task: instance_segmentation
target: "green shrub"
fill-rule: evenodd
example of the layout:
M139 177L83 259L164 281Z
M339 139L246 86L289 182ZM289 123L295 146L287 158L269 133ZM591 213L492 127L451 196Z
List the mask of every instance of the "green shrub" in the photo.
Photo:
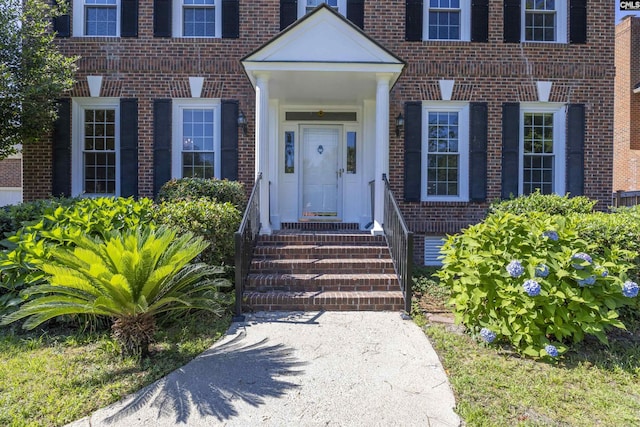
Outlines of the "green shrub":
M228 301L227 297L218 292L219 286L228 286L228 281L215 277L222 273L222 268L190 263L207 245L202 238L186 233L176 238L176 231L162 228L155 230L148 226L141 226L129 230L113 231L104 239L88 237L84 234L75 234L70 240L71 245L50 248L50 260L43 262L41 268L47 275L47 283L31 287L27 292L41 296L24 303L19 310L5 316L0 324L4 325L26 318L24 328L31 329L52 318L65 315L89 315L114 319L112 330L114 338L119 341L125 353L129 355L145 355L156 330L156 317L168 313L202 309L221 314Z
M494 202L490 206L488 210L488 214L509 212L516 215L540 212L544 212L551 215L562 215L564 216L575 213L590 213L597 202L584 196L570 197L568 195L562 196L556 194L544 195L538 191L526 196L521 196L507 200Z
M8 250L0 253L0 314L14 310L15 306L26 298L26 294L21 293L26 287L43 282L44 276L41 267L42 263L50 260L50 248L62 245L73 245L73 240L79 235L96 236L105 238L115 231L135 229L142 225L153 225L153 202L148 199L135 200L131 198L87 198L85 199L75 199L68 205L55 203L45 209L39 219L26 224L2 243Z
M57 206L68 206L75 203L76 199L56 198L52 199L39 200L1 207L0 208L0 241L7 235L15 233L24 223L39 220L45 213L53 211Z
M625 328L618 318L620 308L637 303L623 294L623 284L628 280L626 272L631 266L632 254L614 246L597 254L594 246L579 238L575 219L543 214L515 215L508 213L498 213L456 235L449 237L442 249L443 266L438 274L441 280L451 288L451 302L457 321L467 326L472 333L478 333L487 341L508 341L518 352L534 357L546 357L565 352L571 344L581 341L585 334L595 335L602 343L607 341L605 330L610 327ZM593 258L590 262L576 258L576 254L589 254Z
M637 279L640 269L640 212L637 208L618 209L611 213L596 212L585 215L580 215L575 218L578 232L582 238L593 244L597 253L602 254L605 248L609 248L615 246L631 251L635 254L635 268L628 273Z
M157 199L158 203L207 198L214 199L221 203L229 202L243 211L247 196L243 184L237 181L196 178L183 178L181 179L174 179L169 181L163 185L158 194Z
M242 214L234 205L228 202L222 203L206 198L191 200L184 200L162 203L158 208L156 216L158 222L176 229L181 233L190 232L205 239L210 245L200 256L200 261L213 265L232 265L234 261L235 248L234 235L239 226Z

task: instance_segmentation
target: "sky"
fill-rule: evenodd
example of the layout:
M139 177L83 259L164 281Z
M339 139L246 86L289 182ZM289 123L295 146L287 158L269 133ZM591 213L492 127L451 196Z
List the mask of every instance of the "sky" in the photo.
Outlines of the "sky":
M627 15L631 15L640 16L640 12L636 12L620 11L619 8L619 3L620 2L616 1L616 24L618 24L622 18L623 17Z

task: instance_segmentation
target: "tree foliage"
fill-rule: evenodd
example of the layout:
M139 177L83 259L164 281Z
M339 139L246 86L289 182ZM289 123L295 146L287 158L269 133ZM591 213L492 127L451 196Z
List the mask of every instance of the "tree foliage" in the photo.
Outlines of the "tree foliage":
M54 42L55 35L51 30L52 19L64 12L67 6L64 0L53 6L42 0L3 0L0 4L0 160L14 152L14 145L26 143L36 140L46 134L50 129L56 117L56 100L64 92L72 88L76 57L66 57L59 52Z

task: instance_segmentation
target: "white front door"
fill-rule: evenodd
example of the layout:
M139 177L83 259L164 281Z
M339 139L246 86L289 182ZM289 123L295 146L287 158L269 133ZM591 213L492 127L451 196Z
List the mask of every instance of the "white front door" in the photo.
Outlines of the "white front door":
M342 130L341 126L302 126L302 161L301 204L300 211L302 220L340 220L342 216L342 197L341 186L343 170L341 168Z

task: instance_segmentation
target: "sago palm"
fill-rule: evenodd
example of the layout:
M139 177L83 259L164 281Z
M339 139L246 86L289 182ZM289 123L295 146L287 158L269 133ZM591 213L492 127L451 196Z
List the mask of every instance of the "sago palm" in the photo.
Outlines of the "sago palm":
M220 286L228 285L227 281L215 277L223 272L221 268L207 265L189 263L209 244L189 233L176 237L175 231L162 228L157 230L145 229L114 233L105 241L84 236L74 237L74 247L53 249L51 262L42 265L42 269L48 276L48 283L30 288L30 294L43 295L27 302L17 311L4 317L0 323L5 325L27 317L23 328L31 329L54 317L72 314L86 314L113 318L112 332L127 354L146 353L156 328L155 316L172 311L200 309L221 313L226 298L218 291Z

